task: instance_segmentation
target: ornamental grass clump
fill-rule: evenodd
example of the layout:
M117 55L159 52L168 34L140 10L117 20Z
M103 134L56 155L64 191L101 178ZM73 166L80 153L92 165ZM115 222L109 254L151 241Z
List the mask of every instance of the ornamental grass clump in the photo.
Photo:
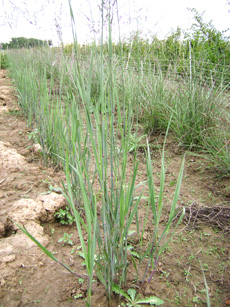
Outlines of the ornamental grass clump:
M183 158L181 166L179 173L172 203L170 206L170 210L169 215L167 219L166 225L161 230L159 226L163 214L164 200L165 169L165 165L164 149L163 147L161 162L160 189L158 197L158 202L156 197L154 184L152 164L151 159L149 145L148 147L146 159L147 161L147 172L150 202L150 206L152 210L153 218L153 225L154 229L153 233L152 242L147 249L143 257L147 256L149 258L144 275L142 280L142 284L143 284L147 275L150 264L152 268L152 272L148 278L148 282L151 280L155 272L161 256L168 246L171 240L175 233L178 226L181 222L185 214L185 210L183 207L182 212L178 212L177 207L177 203L180 193L180 189L182 181L183 176L184 164L185 158ZM178 217L176 224L173 228L173 223L176 217ZM167 138L167 131L166 136ZM165 142L164 145L165 148Z
M103 58L96 65L100 67L99 74L100 91L97 104L93 103L91 99L92 90L93 50L87 80L83 79L80 73L78 63L76 67L76 84L82 100L80 123L79 127L80 133L74 134L77 139L71 140L65 157L66 169L67 187L65 195L74 214L80 237L90 282L89 289L91 288L92 277L94 272L105 287L109 299L111 299L112 288L115 283L122 286L126 285L128 263L127 256L127 238L130 225L136 212L141 196L134 201L134 189L138 163L134 160L133 173L128 183L126 174L127 168L127 159L129 147L129 141L132 125L132 110L119 100L115 77L116 71L112 64L112 41L110 36L109 41L109 59L107 64L110 72L108 79L105 81ZM80 218L80 213L77 209L72 189L74 185L70 178L70 173L74 173L79 185L79 193L86 217L84 221ZM84 158L82 155L82 143L89 146ZM82 231L87 231L88 241L84 243ZM72 116L73 121L69 121L69 126L73 128L76 121ZM81 118L85 118L85 126L84 126ZM121 137L118 146L118 133ZM117 113L115 123L115 108ZM74 24L74 17L72 13L72 20ZM97 189L94 188L97 183Z

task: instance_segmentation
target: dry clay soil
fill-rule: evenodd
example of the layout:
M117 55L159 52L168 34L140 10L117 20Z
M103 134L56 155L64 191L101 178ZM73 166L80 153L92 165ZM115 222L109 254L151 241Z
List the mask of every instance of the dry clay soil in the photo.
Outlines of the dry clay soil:
M77 250L80 243L75 226L63 226L54 217L54 213L67 205L64 197L51 188L59 187L64 179L63 173L43 166L41 158L29 136L32 131L27 125L17 104L16 92L5 70L0 70L0 306L8 307L25 306L85 306L86 284L44 254L12 221L22 225L60 260L64 262L77 274L85 278L85 273L82 259L78 255ZM140 293L145 296L156 295L165 301L164 306L206 306L205 299L205 285L202 272L198 261L198 257L205 266L205 273L207 278L209 293L214 306L228 306L228 300L230 292L230 246L228 225L225 231L206 224L198 226L194 223L188 227L188 223L183 224L181 232L175 237L174 243L163 257L152 281L144 286ZM196 158L190 157L187 163L180 203L184 204L229 205L229 198L219 193L214 192L220 188L213 186L211 174L206 174L206 180L202 179L199 173L194 171L194 165ZM167 174L169 179L166 193L170 194L174 188L175 178L181 158L172 149L168 154L168 163ZM103 288L96 279L93 286L92 306L109 306ZM64 233L72 234L73 245L58 243ZM152 234L152 224L146 224L145 240ZM112 306L120 306L119 298L114 298ZM134 275L131 271L128 285L132 286ZM156 175L160 169L160 158L156 167ZM147 178L139 178L143 181Z

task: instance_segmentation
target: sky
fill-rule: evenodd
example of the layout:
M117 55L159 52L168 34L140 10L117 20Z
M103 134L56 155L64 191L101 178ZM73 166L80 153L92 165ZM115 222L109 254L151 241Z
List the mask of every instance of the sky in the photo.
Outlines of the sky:
M230 5L227 0L157 0L111 0L113 16L113 39L117 40L119 36L119 28L121 38L128 38L133 31L141 31L143 36L156 35L158 38L163 39L179 26L186 31L194 22L193 15L187 8L195 8L200 14L204 13L203 20L206 22L212 21L215 28L221 31L226 30L230 27ZM19 37L36 38L44 40L51 39L55 46L59 44L61 40L65 43L72 43L72 34L70 12L68 0L0 0L0 42L8 42L13 37ZM78 42L82 44L90 41L94 39L99 40L101 31L101 12L100 10L101 0L71 0L72 9L75 21L75 26ZM104 30L105 36L108 27L105 22ZM230 36L230 30L226 33Z

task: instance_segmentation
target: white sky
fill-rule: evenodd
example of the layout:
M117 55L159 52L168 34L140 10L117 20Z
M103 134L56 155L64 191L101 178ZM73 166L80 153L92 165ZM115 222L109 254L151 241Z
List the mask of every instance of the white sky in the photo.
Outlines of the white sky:
M133 0L118 0L118 12L122 37L129 37L130 32L138 29L143 31L145 35L150 32L157 35L158 38L163 38L178 26L184 29L189 28L193 22L192 14L186 8L196 8L199 13L206 12L203 16L204 21L208 22L212 20L215 27L221 31L230 28L230 5L227 4L227 0ZM64 43L72 42L72 31L70 25L70 15L69 11L68 0L0 0L0 42L4 42L8 41L13 37L23 36L28 38L51 39L56 45L58 42L58 27L62 32L62 39ZM95 33L97 40L100 35L100 13L99 6L102 0L72 0L71 2L75 18L78 41L83 43L92 39ZM116 14L117 10L116 5L113 6L114 18L113 35L115 39L118 35L117 16ZM230 35L230 30L227 34Z

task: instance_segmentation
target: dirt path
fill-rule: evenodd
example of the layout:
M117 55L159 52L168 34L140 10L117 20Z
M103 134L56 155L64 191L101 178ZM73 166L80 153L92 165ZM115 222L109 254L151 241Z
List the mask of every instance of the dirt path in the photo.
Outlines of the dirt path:
M6 71L0 69L0 307L32 306L36 304L41 307L54 306L85 306L86 284L65 270L41 252L39 248L19 230L12 220L25 226L37 239L77 273L84 277L85 271L82 261L77 252L80 244L75 226L61 226L54 218L54 213L67 205L63 195L52 192L51 186L59 185L64 176L61 172L57 173L53 169L43 167L40 155L34 151L33 143L29 139L32 128L28 128L17 105L15 93ZM230 293L230 249L229 231L225 233L218 229L206 224L201 226L193 224L182 232L177 235L169 249L169 253L163 255L160 264L153 281L145 286L142 292L143 296L156 295L165 301L164 306L206 306L205 299L205 286L202 272L198 261L200 258L204 266L211 298L214 302L212 306L227 306L226 301ZM189 205L203 204L211 206L229 203L229 199L225 198L208 174L200 174L197 170L196 156L187 158L180 203L190 209ZM175 187L175 181L179 168L181 157L174 150L171 143L167 143L167 166L166 199L171 200ZM92 306L108 307L103 287L96 281L93 286L93 301ZM59 243L58 240L63 237L64 232L72 236L73 245ZM159 151L155 166L156 177L159 177L160 167ZM152 225L151 220L146 228L146 238L151 237L152 231ZM134 272L130 272L129 286L133 287ZM140 172L138 180L142 181L146 180L146 175ZM143 160L140 164L141 171L145 168ZM145 217L146 206L142 213ZM120 305L115 301L114 306Z

